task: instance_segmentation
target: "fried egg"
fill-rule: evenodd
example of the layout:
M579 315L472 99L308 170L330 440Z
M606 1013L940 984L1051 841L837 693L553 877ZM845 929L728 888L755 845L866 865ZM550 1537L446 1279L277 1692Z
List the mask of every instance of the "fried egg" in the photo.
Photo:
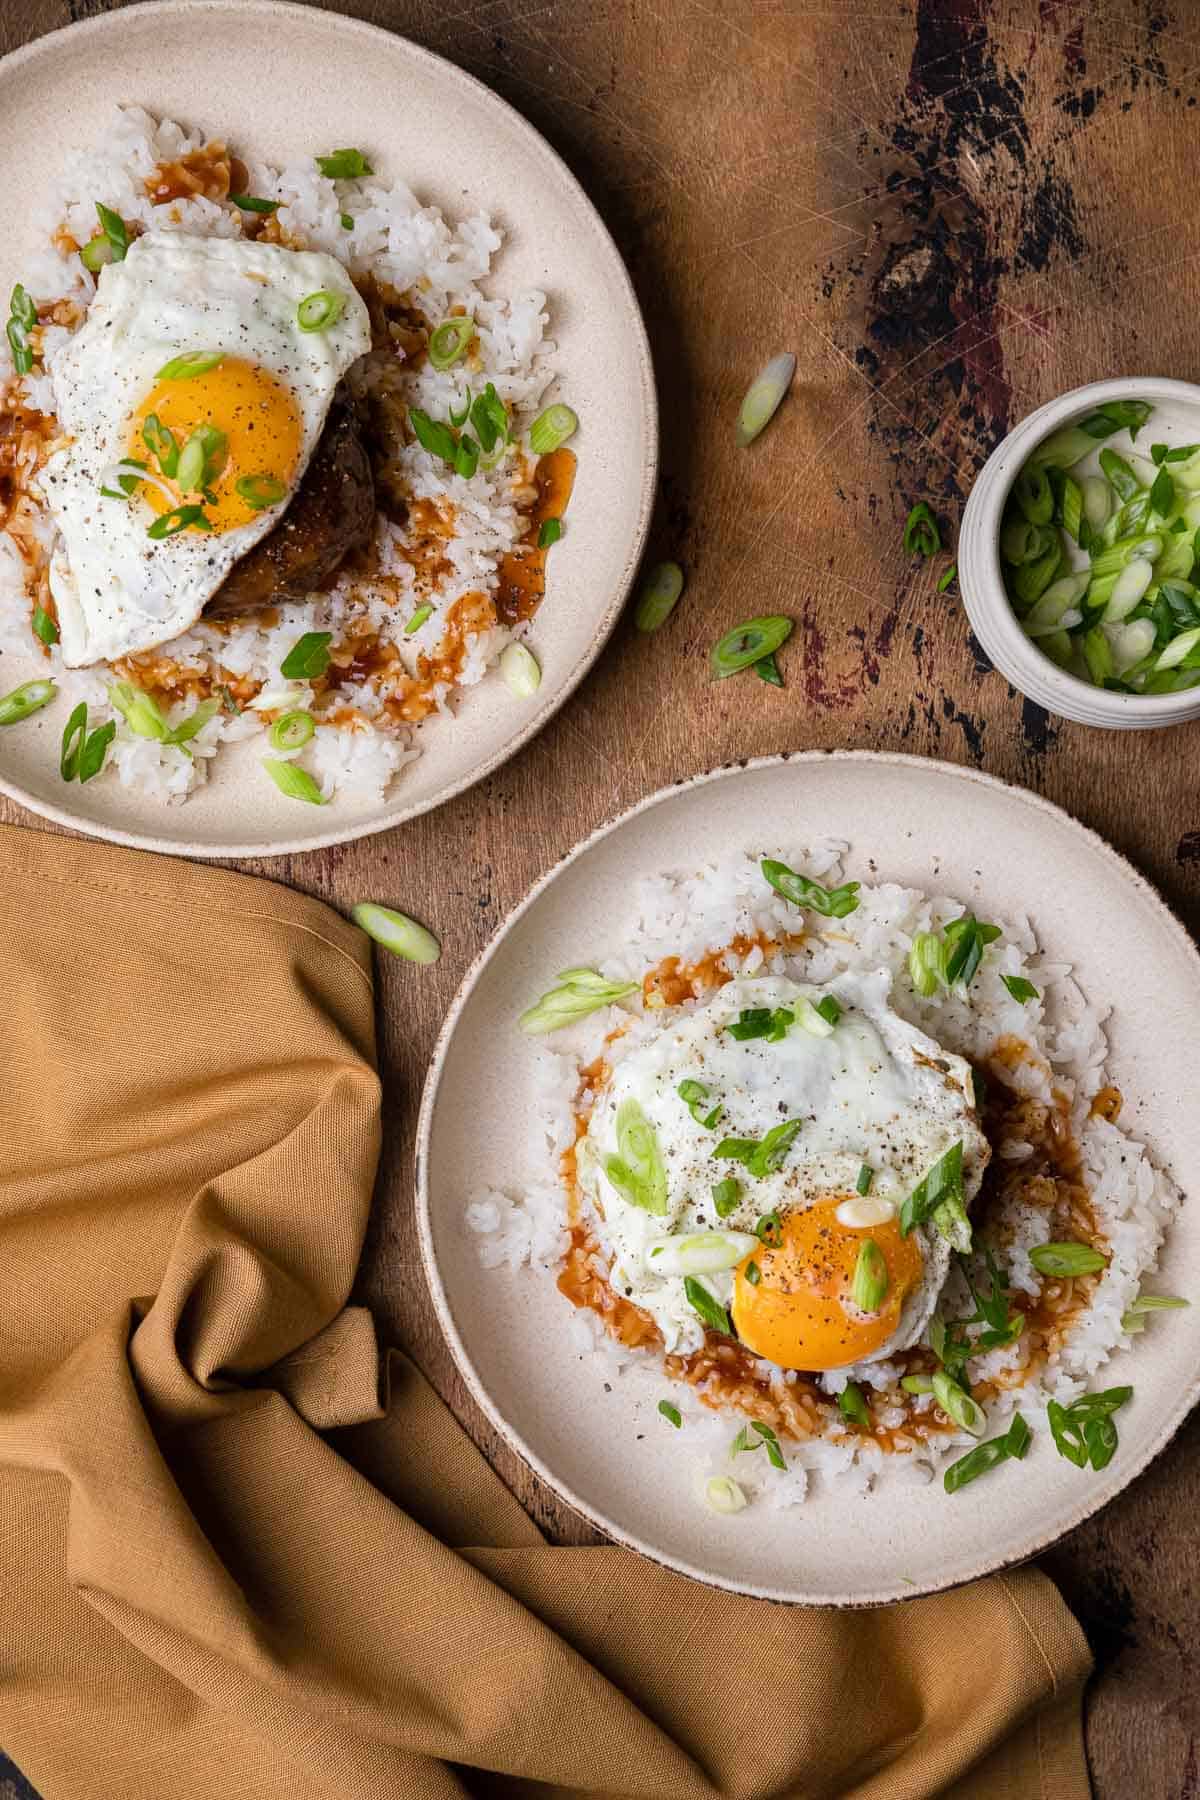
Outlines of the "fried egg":
M370 345L368 312L342 265L332 256L265 243L150 233L132 243L124 260L104 267L84 325L53 361L51 373L59 422L70 443L47 460L40 483L59 534L49 569L65 663L75 667L151 648L190 628L237 560L274 527L299 483L320 435L338 381ZM302 329L300 305L315 296L329 323L322 329ZM113 471L132 462L144 464L144 479L127 469L119 481ZM183 455L190 441L204 454Z
M725 1232L737 1265L698 1275L711 1297L729 1312L739 1338L752 1352L784 1368L824 1371L875 1361L915 1344L926 1327L947 1274L951 1247L931 1223L900 1235L899 1207L943 1154L962 1141L965 1197L974 1198L990 1153L976 1116L970 1066L896 1014L889 1005L890 977L883 971L867 976L845 974L820 991L774 976L732 981L706 1003L652 1029L619 1059L597 1100L577 1153L578 1178L597 1215L600 1235L612 1258L611 1285L655 1318L668 1352L700 1348L704 1328L685 1290L679 1240L712 1231ZM622 1179L620 1117L632 1101L652 1131L665 1178L654 1192L658 1213L632 1201ZM817 1018L820 1035L795 1022L776 1038L738 1039L728 1029L748 1009L788 1009L797 1019L829 993L842 1011L832 1030ZM799 1125L774 1167L756 1175L739 1161L714 1154L725 1139L761 1142L770 1130L793 1121ZM855 1307L851 1290L860 1248L870 1237L888 1269L887 1293L873 1313ZM731 1178L737 1183L733 1207L717 1215L714 1187ZM863 1165L873 1172L867 1196L857 1190Z

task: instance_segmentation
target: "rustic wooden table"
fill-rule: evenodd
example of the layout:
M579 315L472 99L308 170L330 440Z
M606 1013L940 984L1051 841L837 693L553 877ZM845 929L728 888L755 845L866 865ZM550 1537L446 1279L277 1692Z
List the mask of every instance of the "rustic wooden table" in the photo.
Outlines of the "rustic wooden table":
M1200 220L1190 186L1200 93L1200 8L1191 0L955 0L536 0L339 0L342 9L410 36L470 70L519 108L566 157L615 233L641 297L655 354L663 419L662 489L650 548L685 564L689 588L669 628L650 642L622 623L582 691L522 755L462 799L394 833L312 855L246 865L344 907L366 895L409 906L438 929L446 954L432 971L387 961L380 973L389 1139L358 1289L388 1334L409 1348L550 1537L584 1543L593 1535L510 1456L464 1393L427 1302L412 1218L410 1170L416 1105L434 1034L464 969L533 879L601 820L655 788L707 766L786 748L879 746L969 763L1047 794L1126 851L1193 925L1200 920L1200 812L1184 773L1200 727L1118 736L1053 721L1011 691L969 637L957 598L901 553L901 524L911 503L926 497L953 530L974 471L1011 423L1054 394L1100 375L1154 373L1199 378ZM1137 1486L1045 1559L1090 1634L1100 1667L1089 1698L1088 1749L1100 1800L1179 1800L1200 1790L1200 1592L1193 1560L1200 1485L1200 1424L1195 1420ZM763 610L795 616L783 692L749 680L710 686L704 652L722 629ZM752 454L735 450L731 423L748 378L783 347L799 357L792 399ZM0 50L104 8L104 0L4 0ZM0 819L29 819L0 800Z

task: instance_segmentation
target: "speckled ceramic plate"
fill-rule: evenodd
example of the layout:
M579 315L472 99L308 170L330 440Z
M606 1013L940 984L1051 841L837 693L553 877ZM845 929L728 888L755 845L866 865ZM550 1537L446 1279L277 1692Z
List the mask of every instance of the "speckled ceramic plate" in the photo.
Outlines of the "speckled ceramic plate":
M1024 1462L955 1494L902 1483L854 1500L818 1480L801 1508L716 1517L695 1501L683 1438L655 1415L666 1384L649 1360L614 1380L601 1358L580 1356L569 1329L572 1308L544 1275L484 1269L462 1216L469 1199L488 1185L511 1189L548 1175L532 1099L535 1046L516 1029L517 1015L560 969L591 959L636 925L634 884L640 877L769 840L837 835L850 841L849 875L947 891L986 915L1028 912L1047 953L1072 963L1092 1003L1112 1006L1110 1070L1127 1099L1123 1120L1185 1189L1200 1166L1200 1128L1195 1109L1180 1103L1182 1073L1200 1066L1200 958L1187 934L1146 882L1100 839L1039 798L968 770L916 759L860 753L774 759L700 778L655 796L587 840L533 889L470 972L450 1012L431 1069L419 1126L418 1213L426 1267L441 1322L471 1392L518 1453L574 1507L614 1538L682 1571L717 1584L781 1600L841 1605L879 1603L951 1586L1034 1554L1107 1502L1166 1444L1200 1393L1200 1307L1160 1316L1131 1352L1111 1359L1102 1385L1133 1382L1135 1396L1120 1414L1120 1450L1104 1472L1078 1471L1039 1438ZM1159 1291L1195 1295L1200 1257L1200 1216L1186 1200L1162 1256Z
M133 103L203 128L274 162L347 142L369 149L374 167L455 216L486 209L506 233L493 278L498 289L538 286L548 293L561 390L581 417L578 473L567 532L554 552L549 588L532 640L544 670L535 699L519 702L495 675L465 695L456 720L433 720L421 733L425 754L399 777L383 807L338 800L322 810L287 801L263 778L257 749L244 745L223 750L211 781L182 806L166 808L107 779L67 788L58 777L59 708L0 735L0 790L41 814L115 841L197 856L229 856L305 850L371 833L432 809L496 768L544 724L584 676L615 622L641 553L653 491L658 449L654 384L644 328L625 269L607 231L574 178L538 134L501 100L456 68L399 37L329 12L260 0L152 0L45 37L0 63L0 167L20 174L20 206L11 206L0 256L0 293L8 293L34 240L32 219L56 174L56 157L102 137L114 101ZM40 671L6 655L0 662L0 693Z

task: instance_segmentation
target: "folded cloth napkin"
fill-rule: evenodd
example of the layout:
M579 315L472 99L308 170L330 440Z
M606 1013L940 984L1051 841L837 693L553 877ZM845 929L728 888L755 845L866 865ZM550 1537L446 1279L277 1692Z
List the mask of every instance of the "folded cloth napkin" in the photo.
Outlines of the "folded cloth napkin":
M412 1365L395 1354L382 1374L370 1317L347 1304L367 1218L380 1134L369 944L327 908L278 886L223 871L12 828L0 831L0 934L5 960L4 1078L0 1098L0 1742L48 1800L386 1800L393 1796L852 1796L884 1800L948 1793L980 1800L1074 1800L1088 1793L1078 1714L1089 1658L1079 1630L1048 1580L1030 1568L890 1609L834 1612L784 1607L711 1590L620 1549L549 1547Z

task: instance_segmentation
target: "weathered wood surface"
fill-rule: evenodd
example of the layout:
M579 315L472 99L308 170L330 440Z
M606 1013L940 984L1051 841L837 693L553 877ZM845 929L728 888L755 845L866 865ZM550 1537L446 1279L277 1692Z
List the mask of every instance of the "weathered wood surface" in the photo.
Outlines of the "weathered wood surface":
M389 1138L359 1289L390 1334L413 1352L548 1535L577 1543L591 1534L507 1453L464 1395L427 1303L411 1212L410 1164L417 1099L435 1031L465 967L535 877L602 819L660 785L708 766L778 749L849 746L900 749L980 766L1045 794L1103 833L1152 877L1193 927L1200 918L1200 809L1189 775L1200 727L1120 736L1054 723L1012 693L969 640L957 600L901 555L900 523L921 496L953 524L974 471L1010 423L1062 389L1109 374L1163 373L1200 379L1200 217L1195 200L1200 11L1190 0L739 0L449 0L351 0L342 9L406 34L469 69L523 111L566 157L612 227L636 282L653 341L664 419L661 493L651 550L680 558L690 578L672 626L650 643L622 624L586 685L539 739L495 777L429 818L359 845L249 866L345 907L365 895L411 906L440 931L446 955L431 972L389 963L380 972ZM1100 1665L1089 1705L1089 1754L1100 1800L1177 1800L1200 1792L1200 1591L1196 1571L1200 1428L1195 1421L1134 1489L1046 1558L1092 1638ZM710 686L703 653L737 619L768 609L796 616L783 693L749 680ZM766 357L785 347L800 358L792 400L751 455L734 450L731 424L741 390ZM103 8L103 0L4 0L0 49Z

